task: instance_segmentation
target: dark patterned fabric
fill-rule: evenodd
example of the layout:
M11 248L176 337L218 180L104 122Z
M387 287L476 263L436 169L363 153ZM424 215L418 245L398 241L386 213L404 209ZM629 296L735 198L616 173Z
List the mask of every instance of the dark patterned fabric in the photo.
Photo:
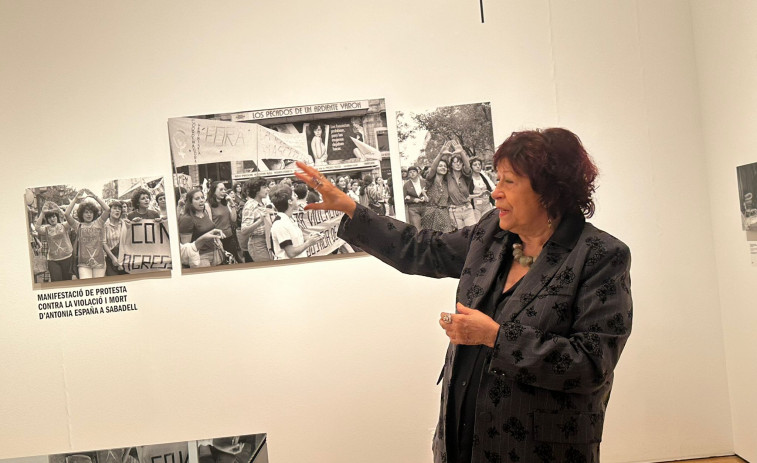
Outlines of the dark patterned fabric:
M485 417L475 423L472 463L498 461L549 462L599 462L599 450L606 407L612 385L614 368L631 331L632 307L630 288L630 251L621 241L585 222L582 216L566 216L496 318L501 327L495 346L486 359L475 406L477 416ZM339 236L405 273L440 278L446 277L459 278L456 300L475 309L495 282L500 261L511 249L511 235L500 229L496 210L486 215L474 226L440 235L429 230L418 231L403 222L374 214L359 205L353 221L346 216L340 225ZM456 356L457 347L450 344L445 359L439 421L432 445L435 463L448 462L445 424L448 408L448 389Z

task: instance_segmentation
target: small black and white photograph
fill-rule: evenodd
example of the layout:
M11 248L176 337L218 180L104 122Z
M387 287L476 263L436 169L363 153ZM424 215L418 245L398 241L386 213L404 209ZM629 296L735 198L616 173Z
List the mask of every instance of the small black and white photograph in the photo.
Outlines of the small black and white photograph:
M402 191L405 208L405 221L419 229L430 229L443 232L450 232L476 223L482 215L494 208L491 194L496 184L496 174L492 163L494 148L490 103L475 103L462 105L438 107L430 110L396 112L402 182Z
M67 184L28 188L23 196L25 200L33 279L33 283L43 285L55 282L141 274L170 270L172 266L167 220L164 178L155 176L113 180L88 184Z
M362 204L383 215L394 216L390 156L385 103L383 98L174 118L168 120L181 255L182 270L237 267L294 259L354 253L358 251L336 236L342 213L331 211L304 211L305 205L321 201L319 193L294 176L297 161L316 166L334 184Z
M267 442L265 433L217 438L197 441L198 459L198 463L268 463Z
M757 231L757 162L737 167L738 188L739 196L739 203L741 214L742 226L742 230L753 232Z

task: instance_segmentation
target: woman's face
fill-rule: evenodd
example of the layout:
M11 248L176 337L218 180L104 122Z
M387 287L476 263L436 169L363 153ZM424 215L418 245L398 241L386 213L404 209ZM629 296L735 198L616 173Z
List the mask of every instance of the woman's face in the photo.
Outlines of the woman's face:
M518 234L536 235L542 233L548 222L548 215L546 209L540 204L540 196L532 189L530 179L526 177L515 174L508 160L504 160L498 166L499 181L492 194L495 201L495 206L499 211L499 225L501 229L511 231Z
M139 204L140 208L142 208L146 209L149 207L150 203L150 195L148 194L141 194L139 198Z
M481 162L477 161L473 161L475 162L471 163L471 168L473 172L480 173L482 168Z
M268 187L269 189L274 187L276 186L276 182L275 180L271 180L268 185Z
M440 161L437 167L437 173L443 175L445 175L446 174L448 170L447 163L444 161Z
M191 207L195 212L199 212L203 210L205 202L205 198L201 191L197 191L191 198Z
M315 137L316 137L320 138L322 134L322 129L320 126L316 126L315 130L314 128L314 133Z
M122 214L128 214L128 207L129 207L127 202L124 202L121 206Z
M222 200L226 197L227 193L227 190L224 183L219 183L216 187L214 194L215 194L215 198L218 200Z
M234 191L238 197L239 196L242 194L242 185L241 183L237 183L234 187Z
M91 208L87 207L83 212L82 214L82 218L85 223L89 223L93 221L94 217L94 214Z
M354 182L351 187L353 192L357 193L359 189L359 184L358 182Z
M344 190L346 188L347 184L347 182L345 178L344 177L340 177L338 180L337 185L340 189Z
M457 156L455 156L451 161L452 169L455 171L462 171L463 167L463 163L461 158Z
M54 226L57 225L58 221L58 215L56 214L54 214L47 217L47 221L48 225Z
M118 219L120 218L122 214L122 210L121 205L118 205L114 207L111 207L110 213L110 217L114 219Z

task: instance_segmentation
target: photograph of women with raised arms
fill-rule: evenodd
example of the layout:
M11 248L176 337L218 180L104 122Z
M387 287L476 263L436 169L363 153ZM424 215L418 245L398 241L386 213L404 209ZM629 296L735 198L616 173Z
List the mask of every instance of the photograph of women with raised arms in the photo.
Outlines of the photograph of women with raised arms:
M564 128L514 132L496 151L493 160L499 179L491 194L495 208L484 214L476 224L448 233L423 229L375 213L357 203L329 182L316 168L299 163L297 176L320 193L324 202L307 205L308 209L330 209L344 212L338 236L403 272L437 278L450 277L459 279L455 311L443 310L438 323L450 340L442 374L441 410L432 445L435 463L540 462L598 462L604 419L613 381L613 372L631 330L630 251L623 242L585 221L594 214L593 196L597 169L577 136Z
M475 224L483 214L494 206L490 196L494 182L492 162L494 146L490 103L475 103L452 106L444 106L416 112L396 111L401 169L407 173L403 186L406 221L419 228L425 228L445 232L453 231Z
M170 246L167 226L163 222L160 197L165 197L162 177L139 177L91 183L88 188L67 184L28 188L25 194L26 205L30 219L29 230L33 256L33 280L35 285L74 280L84 280L166 270L171 269Z

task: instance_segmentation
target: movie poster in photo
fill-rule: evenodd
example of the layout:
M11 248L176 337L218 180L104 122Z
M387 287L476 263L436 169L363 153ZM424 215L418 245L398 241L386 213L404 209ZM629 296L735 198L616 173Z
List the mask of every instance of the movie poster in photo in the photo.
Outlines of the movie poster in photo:
M382 98L257 110L169 119L168 126L177 202L177 214L181 245L182 269L244 267L249 265L303 258L353 253L357 250L336 236L342 213L328 211L304 211L305 204L321 201L319 194L295 177L295 162L300 161L316 167L332 182L360 203L381 214L394 216L390 159L385 103Z
M742 230L749 232L757 232L757 162L737 167L738 188L739 196L739 205L741 214Z
M50 283L75 280L84 285L84 280L99 279L106 277L122 277L170 270L172 266L167 219L163 177L158 176L115 180L76 185L68 184L28 188L24 196L27 214L27 232L29 241L33 282L43 288Z
M396 111L402 178L402 192L405 208L405 221L416 227L446 232L475 224L482 215L493 209L491 193L496 183L496 175L492 163L494 148L490 103L477 103L463 105L439 107L422 111Z

